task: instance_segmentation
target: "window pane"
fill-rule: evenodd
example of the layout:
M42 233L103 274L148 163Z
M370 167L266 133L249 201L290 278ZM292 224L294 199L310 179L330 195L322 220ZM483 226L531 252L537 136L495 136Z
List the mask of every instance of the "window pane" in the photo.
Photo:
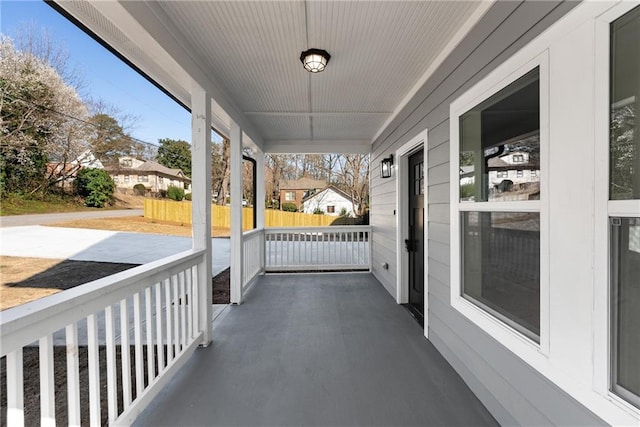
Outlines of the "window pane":
M460 117L460 201L489 201L538 200L540 196L539 166L540 162L540 115L539 70L536 68Z
M539 343L540 320L540 213L470 212L461 212L462 234L462 290L463 296L485 309Z
M611 200L630 199L640 199L640 137L638 116L640 97L640 6L633 10L611 24L611 84L610 161L610 196Z
M614 390L640 407L640 255L640 218L612 218L611 233L611 282L613 287L612 294L612 319L614 343L613 349L614 371L613 377Z

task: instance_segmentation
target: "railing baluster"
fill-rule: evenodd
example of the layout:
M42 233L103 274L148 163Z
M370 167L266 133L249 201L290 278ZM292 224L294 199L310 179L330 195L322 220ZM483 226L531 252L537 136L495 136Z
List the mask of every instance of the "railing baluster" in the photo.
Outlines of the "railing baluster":
M156 304L155 308L156 322L156 347L158 358L158 374L160 374L164 367L164 353L163 330L162 325L163 319L162 296L162 287L161 283L155 283L155 294Z
M181 344L183 350L186 347L187 341L187 329L186 306L186 302L185 281L184 272L181 272L179 276L180 298L180 306L181 312L180 316L181 320Z
M188 343L192 340L194 335L193 332L193 306L194 302L193 300L192 275L192 267L186 270L186 296L188 305L187 306L187 317L188 315L187 324L187 329Z
M174 330L174 352L175 356L179 355L180 351L180 347L179 343L180 341L179 308L178 278L176 273L171 278L173 289L172 293L174 298L173 308Z
M55 426L55 415L54 372L54 362L53 355L52 336L49 334L39 339L39 356L40 378L40 402L41 426Z
M7 354L6 359L7 396L7 425L12 426L24 426L24 409L23 354L23 349L20 348Z
M131 395L132 391L131 386L131 369L130 348L129 325L129 312L127 299L120 300L120 310L121 360L123 399L123 405L125 410L131 403L132 399Z
M152 292L152 287L150 286L145 289L145 303L146 325L146 335L147 357L147 366L148 370L147 383L150 384L155 376L155 364L153 331Z
M100 405L100 374L99 359L98 336L98 332L96 315L92 314L87 317L87 330L88 352L89 387L90 424L93 426L101 426Z
M80 427L81 423L80 396L79 365L78 332L76 323L74 322L65 327L66 349L67 383L68 421L68 425ZM9 425L13 425L10 421Z
M192 268L192 293L193 297L192 306L193 319L194 331L194 338L197 333L203 329L199 324L199 291L198 270L198 266L194 265Z
M166 357L167 367L173 359L173 346L172 344L173 340L172 333L173 335L172 326L173 321L172 316L171 287L169 279L165 279L164 283L166 314L166 350L167 354Z
M143 359L142 336L142 324L140 293L136 292L133 296L134 320L134 336L135 358L136 384L136 399L140 397L144 389L144 372Z
M107 390L108 418L110 424L117 418L118 413L117 402L118 401L117 394L116 354L115 343L115 320L113 310L113 306L111 304L105 308L105 329L106 351Z

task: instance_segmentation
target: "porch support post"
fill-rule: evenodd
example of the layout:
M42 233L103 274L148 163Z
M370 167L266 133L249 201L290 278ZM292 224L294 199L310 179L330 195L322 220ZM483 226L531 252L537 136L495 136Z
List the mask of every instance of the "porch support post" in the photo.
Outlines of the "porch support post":
M265 225L265 166L264 168L265 160L265 156L263 151L257 148L256 153L256 190L254 208L256 211L256 229L264 229ZM260 248L260 263L261 271L264 272L265 268L265 240L264 233L262 233Z
M233 304L241 304L242 300L243 254L243 245L242 240L243 236L242 223L242 186L243 182L242 177L243 148L242 137L242 130L237 124L233 123L230 130L230 164L231 168L230 175L231 225L231 240L230 245L231 253L230 302Z
M193 249L206 251L205 255L198 265L198 301L199 325L204 334L200 346L207 347L212 342L212 250L211 227L211 107L211 101L208 93L195 83L192 88L192 148L192 239Z

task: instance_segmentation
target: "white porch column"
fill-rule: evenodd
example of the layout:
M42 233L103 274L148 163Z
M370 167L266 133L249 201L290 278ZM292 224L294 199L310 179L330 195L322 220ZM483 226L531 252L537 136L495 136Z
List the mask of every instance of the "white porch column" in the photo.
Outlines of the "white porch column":
M265 166L264 168L265 160L265 156L263 151L257 148L256 155L256 190L254 208L256 211L256 229L264 229L265 225ZM261 271L264 272L265 266L265 237L263 232L261 239L260 250L260 261Z
M256 209L256 228L261 229L265 227L265 165L264 152L257 148L256 155L256 192L254 209Z
M231 253L230 302L233 304L241 304L242 300L242 279L243 273L242 268L243 264L242 223L242 155L243 151L242 142L242 130L237 124L232 123L230 134L230 184L231 214L231 240L230 245Z
M199 324L204 333L201 346L207 347L212 342L212 250L211 225L211 101L208 93L195 83L192 88L192 148L192 235L193 249L206 251L204 258L198 265Z

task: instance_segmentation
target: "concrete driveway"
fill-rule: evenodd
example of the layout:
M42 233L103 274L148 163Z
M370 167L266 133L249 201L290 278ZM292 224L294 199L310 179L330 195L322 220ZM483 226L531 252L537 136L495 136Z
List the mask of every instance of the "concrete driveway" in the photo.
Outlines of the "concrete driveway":
M50 227L39 225L0 228L0 255L10 256L109 262L143 264L190 249L192 245L192 238L149 234L72 228ZM230 240L226 238L212 238L212 272L214 276L230 266Z

